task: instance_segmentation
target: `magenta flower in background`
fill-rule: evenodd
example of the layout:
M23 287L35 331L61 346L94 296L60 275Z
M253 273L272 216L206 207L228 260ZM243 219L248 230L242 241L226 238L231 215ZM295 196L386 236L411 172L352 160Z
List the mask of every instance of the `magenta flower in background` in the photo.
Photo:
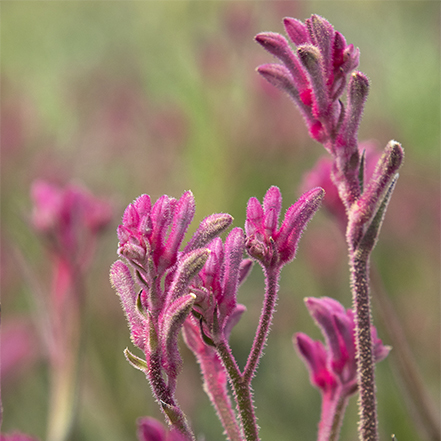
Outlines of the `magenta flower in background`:
M98 236L111 221L112 213L110 204L93 196L84 188L74 185L67 185L64 189L40 179L32 183L31 194L34 205L31 218L32 226L45 240L44 244L48 248L52 262L52 283L50 298L38 300L43 304L42 310L46 317L40 317L48 350L50 366L50 398L48 416L48 428L47 441L57 441L67 439L76 415L77 373L81 351L81 338L85 291L85 280L86 272L92 260Z
M39 349L36 338L35 331L29 318L21 317L10 318L1 325L1 352L0 377L3 382L7 379L9 381L33 365L39 354Z
M145 417L139 419L137 423L138 429L137 428L138 441L185 441L186 439L181 433L175 430L169 430L165 429L162 423L155 419L150 417Z
M305 302L309 312L325 337L325 345L320 341L315 341L305 334L301 333L295 334L294 339L295 346L309 370L311 383L320 390L322 397L322 415L319 426L319 433L318 440L336 439L329 436L332 431L334 435L339 432L343 414L342 410L346 405L348 398L357 391L358 383L356 358L354 314L351 309L346 309L337 301L328 297L318 298L306 298ZM384 345L377 335L376 329L372 325L373 351L374 361L378 362L386 358L391 348Z
M110 222L112 218L112 210L110 204L93 196L86 189L72 184L62 188L42 180L37 180L32 184L31 195L34 205L31 220L34 228L48 239L50 248L58 255L71 262L83 266L89 263L93 253L96 237Z

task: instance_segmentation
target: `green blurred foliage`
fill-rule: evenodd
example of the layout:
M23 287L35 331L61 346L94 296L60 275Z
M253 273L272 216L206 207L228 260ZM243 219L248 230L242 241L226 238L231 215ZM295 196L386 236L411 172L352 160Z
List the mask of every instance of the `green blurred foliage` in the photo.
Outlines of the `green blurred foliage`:
M135 440L135 419L146 414L161 418L144 377L127 364L121 352L130 342L123 314L108 281L108 268L117 256L115 230L126 204L144 192L155 198L165 193L176 197L191 188L198 202L195 223L212 212L230 212L237 226L243 225L248 197L262 198L270 184L281 187L285 209L295 201L303 173L325 152L309 139L298 112L286 97L262 82L254 68L272 60L252 39L259 31L283 32L281 21L285 15L303 19L315 12L325 17L361 51L360 69L370 77L372 86L360 133L361 139L376 139L383 146L393 137L404 144L406 159L374 259L403 324L424 379L437 402L439 386L439 289L440 3L428 1L313 1L305 2L251 1L181 1L59 2L1 2L2 137L1 194L2 285L4 321L36 313L28 300L30 288L13 256L18 246L43 287L48 285L50 268L42 245L29 229L29 186L36 177L60 183L81 181L96 194L113 200L116 220L102 240L88 280L87 337L81 378L80 413L73 440ZM301 241L297 260L283 272L278 310L265 354L253 385L263 440L315 439L320 404L319 393L310 386L307 371L292 348L291 335L299 330L321 338L302 303L303 296L333 296L349 307L350 298L344 241L334 223L323 211L316 216ZM3 382L4 431L19 429L44 439L48 382L43 355L19 377ZM410 441L418 438L391 368L392 355L377 368L380 427L383 440L395 432L399 441ZM222 429L202 390L197 366L191 353L183 346L185 365L178 396L197 433L208 441L223 440ZM231 338L240 364L244 363L259 313L264 286L258 267L241 290L239 301L249 308ZM346 416L341 440L356 439L357 399L353 398Z

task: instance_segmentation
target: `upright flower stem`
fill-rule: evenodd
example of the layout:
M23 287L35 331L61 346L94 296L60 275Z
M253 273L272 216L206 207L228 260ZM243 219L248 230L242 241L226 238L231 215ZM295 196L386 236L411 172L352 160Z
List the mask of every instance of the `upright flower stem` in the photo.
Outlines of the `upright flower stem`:
M264 302L260 318L258 327L248 359L244 371L243 377L246 382L250 383L255 373L258 362L262 354L262 351L267 339L272 319L277 298L278 286L280 271L280 267L270 267L265 269L265 275L266 289Z
M338 390L332 393L324 394L322 402L322 408L317 441L337 441L339 436L345 410L348 400L348 396L342 393L342 389L340 387Z
M160 405L163 412L167 417L171 425L177 430L185 436L187 440L194 440L195 436L189 426L186 416L177 404L169 388L163 378L160 360L160 355L158 351L146 354L149 367L147 374L153 393L155 397Z
M243 373L242 374L236 362L226 341L222 341L215 346L223 362L229 376L230 381L233 388L246 441L255 441L259 440L258 432L253 403L251 389L251 382L254 375L265 344L267 339L277 298L278 283L280 272L280 267L279 266L265 267L266 290L264 302L258 326L251 350Z
M245 381L226 341L223 340L216 345L218 353L223 362L228 374L234 393L245 438L248 441L259 441L258 431L250 386L250 381Z
M371 313L369 293L369 275L368 254L356 250L351 257L350 261L351 277L351 283L353 298L353 304L355 315L355 334L357 353L357 365L358 377L360 417L359 428L360 439L363 441L378 441L378 430L376 400L376 392L374 374L373 348L371 332Z
M73 263L69 263L61 258L56 261L56 272L54 276L54 310L52 316L54 320L53 329L54 345L51 349L51 386L48 419L48 441L64 441L68 439L77 413L78 371L80 363L80 355L81 341L84 335L82 323L82 304L84 300L84 289L81 271L79 271Z
M217 370L213 360L210 356L200 356L199 360L204 381L204 388L209 396L218 414L220 420L227 436L230 441L242 441L243 439L241 435L240 429L226 389L226 385L221 384L217 376L212 374L217 371Z

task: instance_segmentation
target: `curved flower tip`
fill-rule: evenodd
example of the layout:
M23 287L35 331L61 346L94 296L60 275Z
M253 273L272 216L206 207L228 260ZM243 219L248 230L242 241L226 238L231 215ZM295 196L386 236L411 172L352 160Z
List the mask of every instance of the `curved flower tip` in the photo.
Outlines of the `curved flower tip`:
M247 210L247 217L245 225L246 235L246 247L250 256L258 260L266 267L284 265L294 258L299 239L307 224L319 207L324 195L324 190L317 187L302 195L298 201L287 210L285 217L280 228L278 227L282 198L278 187L271 187L266 194L262 206L256 198L251 198L248 203Z
M293 18L284 18L285 29L291 42L296 46L297 50L292 49L286 39L280 35L270 32L263 33L256 36L256 40L265 49L280 60L285 69L279 69L273 64L270 68L263 66L258 70L270 83L286 91L298 106L306 121L311 137L322 143L326 143L332 136L339 123L341 108L338 100L345 91L351 72L357 67L359 59L359 51L352 45L348 45L342 34L334 30L333 26L325 19L317 15L313 15L303 23ZM360 110L362 106L357 104L356 109Z
M296 333L293 338L293 342L299 353L307 365L310 373L310 378L311 384L324 392L331 392L335 390L337 383L335 376L330 370L327 365L327 352L322 342L313 340L305 334L301 333Z
M186 438L179 432L175 430L168 431L159 421L153 418L149 417L145 417L139 419L137 423L137 435L139 441L186 441Z
M330 379L326 375L327 381L320 380L323 376L325 371L333 378L336 384L342 387L347 395L354 393L357 387L355 332L354 315L352 309L346 309L336 300L328 297L316 298L305 298L305 303L311 315L319 327L325 338L326 346L317 341L314 341L304 334L296 334L296 345L300 354L305 361L310 372L312 384L324 392L329 390ZM378 337L376 329L372 325L371 329L373 342L374 359L376 363L382 360L389 354L390 347L384 346Z

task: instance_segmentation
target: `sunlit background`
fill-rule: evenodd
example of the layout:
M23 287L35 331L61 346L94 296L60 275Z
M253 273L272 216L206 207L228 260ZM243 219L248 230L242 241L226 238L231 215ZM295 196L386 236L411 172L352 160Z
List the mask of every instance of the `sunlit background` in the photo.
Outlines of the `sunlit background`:
M303 20L315 12L325 17L361 52L360 69L371 79L371 88L359 139L375 139L383 147L391 138L401 142L407 156L372 260L401 321L425 384L438 407L440 382L439 270L440 58L440 3L428 1L181 1L57 2L2 2L1 7L1 222L2 330L24 323L33 330L36 313L31 292L34 288L16 254L21 254L42 288L49 287L50 266L43 243L28 226L31 209L30 184L39 177L61 185L78 181L96 195L110 200L114 209L114 222L99 242L97 255L87 280L86 337L81 371L80 410L72 440L135 441L137 417L149 415L162 419L144 375L127 364L122 351L128 345L135 353L118 299L108 281L109 267L116 258L117 238L115 232L125 206L143 192L155 199L163 194L178 197L187 189L193 190L197 205L195 224L213 211L233 214L235 226L244 226L246 201L253 195L261 199L271 184L281 187L285 209L298 198L302 176L325 151L309 138L300 115L287 97L264 82L254 70L259 65L273 60L252 38L260 31L283 32L282 18L289 15ZM302 301L305 296L333 296L349 308L351 301L344 239L332 219L322 210L313 220L302 238L296 260L282 272L280 301L265 354L253 384L262 440L315 440L320 411L320 393L310 385L307 370L292 347L292 333L300 331L321 338ZM45 440L48 387L47 364L35 331L26 355L2 377L3 432L19 429ZM399 441L420 439L397 381L392 354L377 366L378 405L382 440L395 433ZM199 369L191 352L182 344L185 366L178 385L179 400L200 439L215 441L224 439L221 427L201 387ZM240 292L239 301L249 309L233 333L231 343L242 366L250 346L265 287L258 266ZM341 440L356 440L357 405L353 397L346 415Z

